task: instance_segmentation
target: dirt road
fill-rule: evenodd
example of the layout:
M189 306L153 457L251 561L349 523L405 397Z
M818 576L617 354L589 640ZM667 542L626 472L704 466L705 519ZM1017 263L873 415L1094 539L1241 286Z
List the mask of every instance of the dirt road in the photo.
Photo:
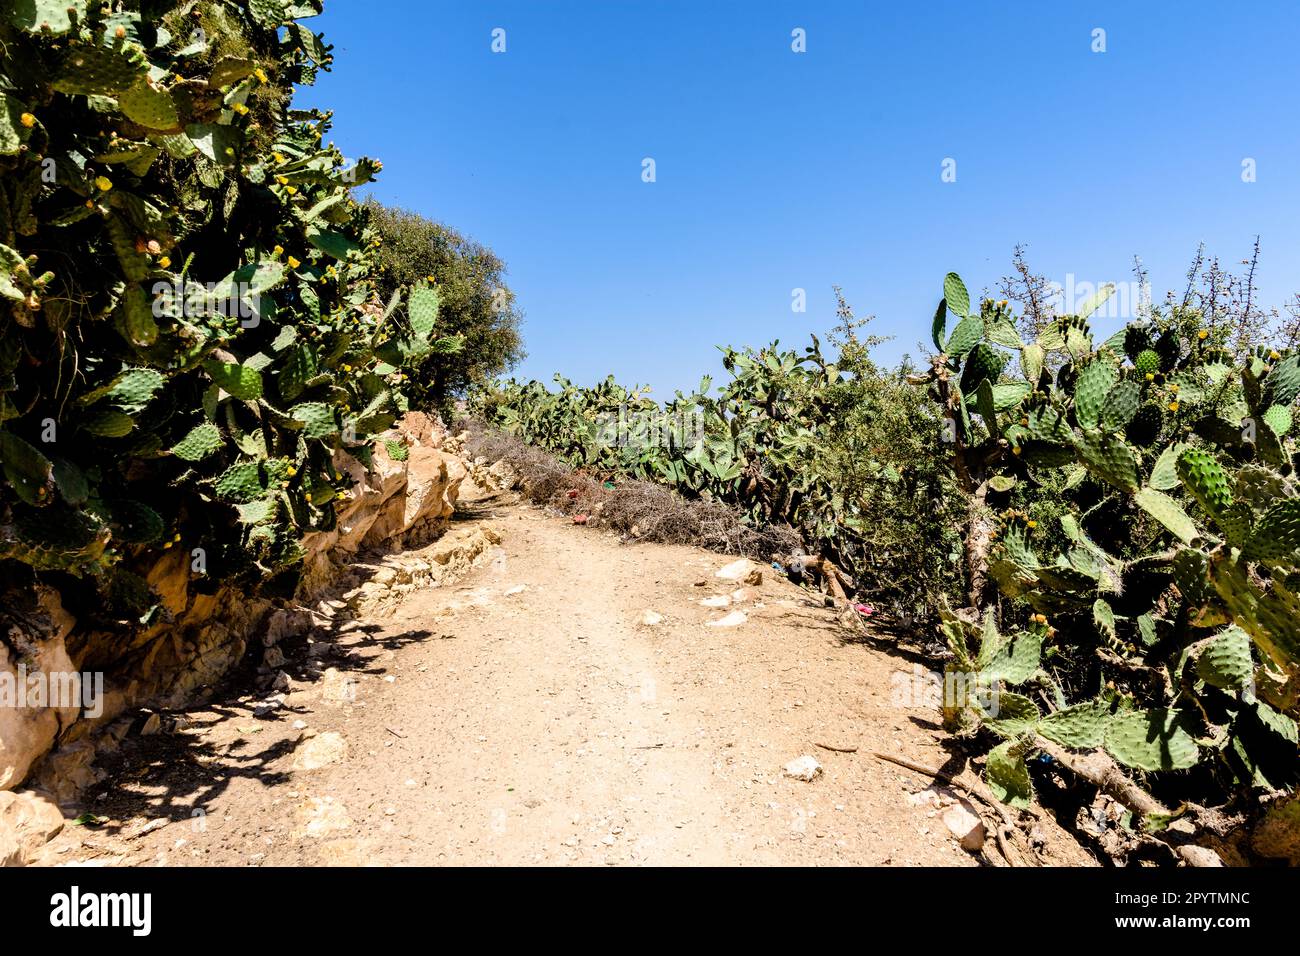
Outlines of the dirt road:
M486 522L501 534L501 545L456 585L414 592L390 618L349 625L285 668L293 680L282 706L257 716L253 709L263 693L194 709L169 733L127 738L86 808L104 819L98 826L70 826L45 849L44 863L86 862L110 865L518 864L755 864L978 865L943 822L947 807L915 795L927 787L925 778L872 757L879 750L970 776L971 770L941 746L937 711L895 704L894 674L911 675L913 658L845 631L815 597L768 571L758 587L720 580L714 574L729 558L689 548L629 544L502 498L480 497L457 522ZM1053 862L1086 864L1088 857L1048 819L1040 823ZM823 768L811 782L785 775L784 766L808 754ZM746 619L733 627L710 624L739 610ZM644 623L646 610L662 616L657 624Z

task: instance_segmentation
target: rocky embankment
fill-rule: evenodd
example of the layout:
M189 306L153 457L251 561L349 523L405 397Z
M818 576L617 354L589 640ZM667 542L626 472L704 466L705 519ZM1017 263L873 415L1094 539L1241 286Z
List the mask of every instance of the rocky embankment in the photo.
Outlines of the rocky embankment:
M291 601L251 596L243 588L212 587L193 571L188 549L172 549L142 574L162 606L155 624L132 631L106 631L81 623L65 609L54 589L7 595L6 643L0 649L0 865L20 864L63 826L65 807L102 776L94 765L96 754L113 748L129 733L155 733L165 713L208 696L238 665L247 664L273 707L277 687L284 683L282 641L310 638L314 627L334 627L356 614L382 615L404 592L437 583L463 569L492 543L452 534L444 547L426 547L445 532L469 469L437 423L421 413L410 413L389 435L406 446L405 460L391 458L383 442L377 442L371 469L342 451L336 455L335 468L353 478L353 494L332 530L307 536L305 567L299 588ZM79 693L67 693L71 681L80 681Z

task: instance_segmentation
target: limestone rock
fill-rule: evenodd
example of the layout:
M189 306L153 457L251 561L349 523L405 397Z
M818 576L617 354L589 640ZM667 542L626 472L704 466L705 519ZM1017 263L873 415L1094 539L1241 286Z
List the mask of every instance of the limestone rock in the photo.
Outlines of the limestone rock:
M810 755L804 755L787 763L784 768L785 775L796 779L810 782L823 773L822 768L815 758Z
M65 819L58 806L47 795L34 791L0 791L0 830L7 828L16 840L25 859L30 861L37 851L57 835L65 826ZM5 852L0 848L0 857Z
M741 625L747 621L747 617L744 612L737 610L719 619L706 622L706 626L723 627L732 627Z
M985 826L980 818L962 803L956 803L945 811L942 818L946 827L959 841L963 848L972 852L977 852L983 847L986 836Z
M295 753L292 766L296 770L315 770L343 760L347 753L347 743L340 733L331 731L312 736L302 743Z

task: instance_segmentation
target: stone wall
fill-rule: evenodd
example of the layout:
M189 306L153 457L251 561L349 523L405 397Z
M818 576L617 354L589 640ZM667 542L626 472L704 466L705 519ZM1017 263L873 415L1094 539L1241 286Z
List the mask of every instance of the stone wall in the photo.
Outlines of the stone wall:
M393 459L378 441L370 470L346 453L338 453L334 465L354 478L353 496L340 512L335 531L310 533L303 542L307 553L303 577L293 603L248 596L244 589L201 589L183 549L169 550L144 574L165 609L158 622L130 633L80 628L52 589L2 596L8 611L1 622L13 652L0 643L0 687L32 676L95 672L104 674L103 711L93 718L77 707L15 706L0 699L0 792L12 790L27 781L43 788L62 801L94 781L92 734L137 708L174 709L205 695L252 651L256 662L272 669L283 662L278 642L305 632L320 618L332 618L341 602L332 596L338 589L356 589L359 573L385 554L426 544L441 534L453 512L467 467L459 457L441 449L443 431L429 416L412 412L385 438L403 439L409 450L405 462Z

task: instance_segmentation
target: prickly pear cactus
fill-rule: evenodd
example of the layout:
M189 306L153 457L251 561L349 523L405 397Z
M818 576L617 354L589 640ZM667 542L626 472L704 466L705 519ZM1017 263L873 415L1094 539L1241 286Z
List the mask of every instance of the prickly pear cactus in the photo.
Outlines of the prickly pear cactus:
M259 584L294 576L304 533L332 525L336 498L349 482L333 471L334 455L351 451L364 460L406 405L402 382L419 366L442 361L460 342L438 335L438 295L430 286L381 304L374 293L376 235L353 193L381 168L373 160L348 161L328 140L329 114L288 108L294 91L331 64L330 48L301 21L320 12L322 2L237 4L209 1L112 4L26 0L0 10L0 340L0 575L20 565L83 576L128 611L141 603L142 571L168 547L203 548L209 577Z
M988 643L996 628L980 633L951 616L942 624L956 662L948 667L1012 701L1010 712L998 714L986 698L946 708L945 723L952 728L986 727L1004 741L988 757L987 779L993 792L1021 805L1032 793L1031 774L1020 771L1036 740L1079 751L1102 751L1137 775L1187 770L1215 754L1210 771L1226 788L1288 786L1297 773L1293 735L1300 677L1300 502L1294 470L1293 404L1300 393L1300 357L1267 348L1235 360L1223 346L1228 332L1186 304L1156 308L1100 343L1092 338L1088 313L1097 301L1048 325L1031 343L1019 339L1002 303L985 302L973 311L959 278L949 274L944 285L946 312L958 312L958 332L944 339L941 307L936 323L932 387L952 426L957 467L982 478L994 528L989 575L1009 604L1002 612L1041 635L1042 668L1005 674L985 673L970 648ZM1064 688L1099 680L1103 690L1093 698L1068 698ZM1024 707L1035 684L1048 711ZM979 314L985 335L972 338L970 315ZM1001 406L992 401L994 388L1016 399ZM1160 675L1160 680L1134 681L1137 673Z

